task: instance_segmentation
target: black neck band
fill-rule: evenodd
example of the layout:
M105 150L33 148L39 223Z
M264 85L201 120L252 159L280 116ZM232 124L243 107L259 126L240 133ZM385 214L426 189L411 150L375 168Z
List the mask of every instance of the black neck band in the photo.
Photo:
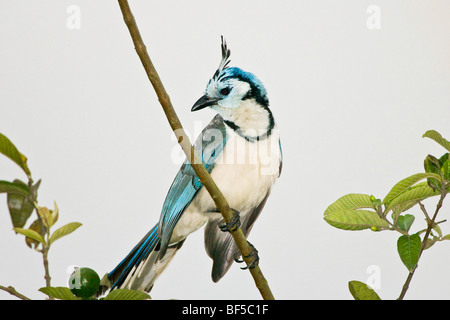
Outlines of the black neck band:
M247 136L243 134L242 129L233 122L232 121L224 120L224 123L234 130L235 132L246 140L250 142L260 141L270 137L273 126L273 119L274 118L270 117L272 121L270 121L270 124L268 129L264 134L254 137Z

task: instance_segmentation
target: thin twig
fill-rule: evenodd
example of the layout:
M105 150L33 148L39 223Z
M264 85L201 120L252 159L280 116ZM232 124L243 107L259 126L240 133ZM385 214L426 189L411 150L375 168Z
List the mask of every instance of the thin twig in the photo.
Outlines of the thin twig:
M426 218L427 222L428 224L430 220L431 220L426 210L426 209L423 204L419 201L418 203L420 207Z
M49 269L48 254L49 248L44 245L44 247L41 252L43 257L43 261L45 273L45 275L44 277L46 282L46 286L49 287L51 286L51 279Z
M445 187L443 187L441 193L440 198L436 206L436 209L433 216L431 220L429 220L428 214L426 214L427 218L427 222L428 226L424 237L422 243L421 249L419 255L419 260L425 248L427 243L428 237L430 234L433 227L434 227L436 218L439 211L442 206L445 197L447 193L447 191ZM397 300L403 300L404 297L409 287L409 285L411 281L415 271L416 270L418 265L416 265L414 269L409 273L407 278L402 288L402 290ZM422 211L426 212L426 211L422 204L419 202L421 206Z
M127 0L118 0L123 16L125 22L128 28L137 53L143 65L149 79L158 97L160 103L165 113L170 125L176 136L180 145L200 180L211 196L227 223L231 220L233 213L228 203L219 189L205 168L190 142L172 105L169 97L151 61L130 8ZM259 266L253 268L249 268L256 285L264 299L274 300L274 298L267 281L264 277ZM252 261L249 257L252 250L240 227L236 230L231 232L245 262L249 265Z
M5 287L0 285L0 290L6 291L7 292L14 296L15 296L22 300L31 300L31 299L18 292L11 286Z

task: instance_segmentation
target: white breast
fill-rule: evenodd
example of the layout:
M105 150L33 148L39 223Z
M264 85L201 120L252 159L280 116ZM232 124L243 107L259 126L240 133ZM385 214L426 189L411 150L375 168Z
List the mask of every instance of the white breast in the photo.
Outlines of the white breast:
M231 129L227 128L228 140L221 156L218 160L216 165L211 175L214 180L228 201L231 207L239 211L243 211L256 206L260 203L272 186L279 174L280 156L280 152L278 139L278 130L275 130L268 138L261 141L249 142L237 134ZM211 201L206 201L208 205L215 206ZM205 205L205 199L199 198L200 201Z
M276 126L268 138L261 141L249 142L229 128L227 127L228 140L222 153L219 157L211 174L213 179L229 203L230 207L242 213L247 212L259 205L272 187L279 174L281 156L279 142L279 133ZM171 243L182 240L194 231L201 227L211 218L218 218L221 213L211 213L216 207L206 188L202 188L193 201L183 214L176 226L171 239Z

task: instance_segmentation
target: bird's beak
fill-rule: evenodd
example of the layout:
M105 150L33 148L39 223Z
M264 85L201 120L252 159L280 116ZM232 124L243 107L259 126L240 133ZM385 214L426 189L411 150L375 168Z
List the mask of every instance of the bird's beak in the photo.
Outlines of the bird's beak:
M200 110L206 107L211 106L216 104L218 100L207 96L206 94L199 99L197 100L191 109L191 111L195 111Z

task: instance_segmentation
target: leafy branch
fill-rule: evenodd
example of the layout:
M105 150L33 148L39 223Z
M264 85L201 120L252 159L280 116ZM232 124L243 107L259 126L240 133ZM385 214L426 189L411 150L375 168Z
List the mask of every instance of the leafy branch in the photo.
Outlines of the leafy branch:
M71 233L81 226L81 223L75 222L69 223L59 228L52 233L51 229L58 220L59 216L59 210L55 202L55 209L51 210L45 207L39 206L37 202L37 191L40 184L40 180L34 185L32 175L27 163L27 159L7 137L0 133L0 153L10 159L20 167L25 173L28 179L28 184L18 179L11 182L7 181L0 181L0 193L7 193L7 203L13 225L13 229L16 233L24 235L27 246L34 249L42 254L45 276L46 286L49 287L51 283L48 255L51 245L57 240ZM28 300L30 299L19 293L12 287L0 286L0 290L5 291L21 299ZM37 219L27 228L23 228L34 210L37 214ZM49 296L50 300L53 297Z
M440 198L436 206L435 212L431 220L429 219L428 215L424 206L420 203L421 208L425 215L427 219L427 227L426 232L417 257L415 265L411 264L412 268L402 288L402 290L398 298L399 300L403 299L408 289L414 273L417 268L417 263L421 256L424 250L430 247L437 241L441 241L450 238L448 237L443 239L442 234L435 223L436 218L438 213L442 206L445 197L448 192L448 187L443 186L441 192ZM433 228L437 229L439 233L439 237L433 237L433 239L429 239L429 236ZM420 245L420 238L417 234L416 240L417 244L415 246ZM417 248L415 251L417 252Z
M51 234L51 229L58 219L59 215L59 210L55 201L55 210L50 210L45 207L39 207L36 203L36 209L45 231L43 235L32 228L27 229L21 228L13 228L16 232L25 236L29 243L33 244L35 250L39 251L42 255L45 272L46 287L50 287L51 283L50 284L51 279L49 270L48 255L51 245L57 240L71 233L80 227L82 223L76 222L69 223L59 228L52 233Z
M85 270L80 273L74 272L73 276L76 284L70 288L64 287L51 287L51 280L48 256L51 247L58 240L70 234L80 227L82 223L76 222L68 223L52 231L60 216L59 209L55 201L53 210L37 205L37 190L40 184L40 180L34 185L27 163L27 159L6 136L0 133L0 153L12 160L27 174L28 184L17 179L12 182L6 181L0 181L0 193L6 193L8 206L14 231L19 234L24 235L27 246L41 253L43 258L46 286L38 290L47 295L50 300L58 299L65 300L96 299L92 296L99 290L100 280L96 272L88 268L75 268L79 270ZM148 294L134 290L122 289L111 292L100 300L138 300L151 299ZM26 296L20 293L13 287L0 285L0 289L22 300L32 300ZM37 219L27 228L23 227L34 210L37 214ZM95 277L98 281L92 281ZM87 291L88 297L84 296Z
M145 45L143 41L127 0L118 0L120 8L134 44L137 53L142 63L148 77L158 97L160 103L165 113L171 127L176 136L179 143L200 180L211 196L226 222L229 223L233 216L233 213L228 203L199 158L189 140L173 107L169 97L149 56ZM256 285L264 299L275 299L262 272L259 266L249 269ZM245 262L249 265L252 263L250 256L252 250L240 227L235 230L231 232Z
M450 189L450 163L449 152L439 158L429 155L425 158L424 165L425 172L414 174L396 183L382 201L372 195L360 194L348 194L340 198L328 207L324 213L324 220L332 226L344 230L359 230L370 229L374 231L390 230L399 232L401 236L397 239L397 250L401 260L409 272L398 299L403 300L423 252L432 246L438 241L450 240L450 234L444 236L439 226L444 221L436 222L438 213L442 207L445 198ZM425 217L427 228L412 234L409 231L415 219L414 215L404 213L418 204ZM355 298L368 297L373 297L374 291L366 286L362 286L357 282L352 281L348 284L350 291ZM450 151L450 142L445 139L437 132L433 130L429 130L422 136L431 139ZM422 201L435 196L440 196L431 219ZM364 294L362 290L368 290Z

